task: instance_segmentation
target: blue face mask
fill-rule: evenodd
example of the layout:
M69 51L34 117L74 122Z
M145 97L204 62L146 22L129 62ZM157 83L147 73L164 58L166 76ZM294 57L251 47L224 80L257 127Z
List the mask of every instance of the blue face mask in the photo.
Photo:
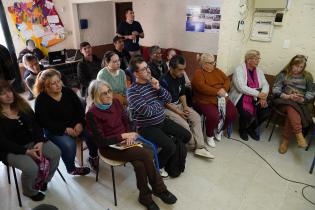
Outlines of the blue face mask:
M103 104L95 103L95 106L100 109L102 110L106 110L110 108L112 104L113 103L107 104Z

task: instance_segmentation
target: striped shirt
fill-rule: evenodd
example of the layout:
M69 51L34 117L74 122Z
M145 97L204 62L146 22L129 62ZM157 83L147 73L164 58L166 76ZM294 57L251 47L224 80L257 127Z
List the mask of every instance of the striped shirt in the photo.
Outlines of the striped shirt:
M127 95L129 107L134 119L135 119L137 127L146 127L159 124L163 122L165 118L165 110L164 105L171 102L171 96L167 90L162 87L158 90L154 89L150 83L142 84L134 83L127 91Z

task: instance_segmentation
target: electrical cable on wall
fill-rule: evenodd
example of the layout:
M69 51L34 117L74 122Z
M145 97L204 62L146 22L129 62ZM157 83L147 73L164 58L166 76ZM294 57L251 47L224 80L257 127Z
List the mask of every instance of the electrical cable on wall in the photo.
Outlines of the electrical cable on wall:
M230 138L226 137L229 139L239 142L243 144L249 148L250 149L264 161L279 177L289 182L299 184L304 185L304 186L301 191L301 193L304 199L310 203L315 206L315 202L310 200L310 199L305 196L304 191L307 188L313 188L315 191L315 186L307 183L302 182L289 179L284 177L276 170L273 167L267 160L254 149L249 145L245 143L241 140L230 137Z

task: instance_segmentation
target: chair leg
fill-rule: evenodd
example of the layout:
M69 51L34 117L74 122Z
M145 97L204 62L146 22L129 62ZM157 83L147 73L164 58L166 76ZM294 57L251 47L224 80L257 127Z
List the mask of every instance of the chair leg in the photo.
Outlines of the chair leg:
M312 174L313 172L314 167L315 163L315 156L314 156L311 167L309 173Z
M266 127L267 128L268 128L272 117L272 114L271 114L267 122Z
M114 197L115 206L117 206L116 190L115 183L115 181L114 168L115 167L111 166L112 178L113 185Z
M96 172L96 182L98 182L99 170L100 165L99 164L99 158L98 161L98 166Z
M64 182L67 183L65 179L59 169L58 167L57 170L57 171Z
M22 204L20 194L18 183L16 175L16 172L14 167L12 167L14 177L16 189L18 198L19 206L22 207Z
M268 140L270 143L271 139L271 138L275 129L276 125L277 124L273 124L272 130Z
M311 135L307 146L305 150L305 151L309 151L308 150L312 142L313 137L314 138L313 134L312 137Z
M10 169L8 165L7 167L7 173L8 179L8 183L11 184L10 175Z
M76 156L81 167L83 166L83 151L84 149L82 140L77 140Z
M229 126L228 124L227 131L227 137L230 138L231 138L231 135L233 130L233 126L231 123Z

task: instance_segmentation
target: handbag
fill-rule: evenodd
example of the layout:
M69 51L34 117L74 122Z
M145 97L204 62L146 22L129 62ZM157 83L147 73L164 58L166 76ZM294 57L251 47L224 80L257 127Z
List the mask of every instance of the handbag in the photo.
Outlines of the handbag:
M50 162L46 157L42 156L40 160L35 160L38 166L38 174L36 178L34 187L36 190L40 190L48 178L50 169Z

